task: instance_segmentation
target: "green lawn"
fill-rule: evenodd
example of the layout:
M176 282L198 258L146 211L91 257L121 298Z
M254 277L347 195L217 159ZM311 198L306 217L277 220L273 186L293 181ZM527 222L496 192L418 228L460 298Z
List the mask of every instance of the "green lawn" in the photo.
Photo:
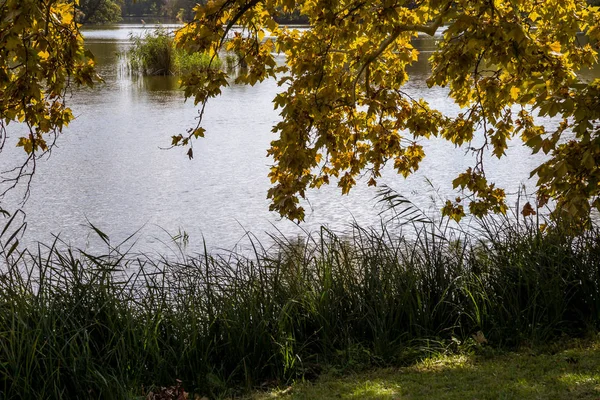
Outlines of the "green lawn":
M432 358L406 368L382 369L339 377L329 374L312 383L303 382L282 390L253 395L254 400L279 399L482 399L600 399L600 341L585 344L573 343L558 350L533 351L529 350L490 356L455 355Z

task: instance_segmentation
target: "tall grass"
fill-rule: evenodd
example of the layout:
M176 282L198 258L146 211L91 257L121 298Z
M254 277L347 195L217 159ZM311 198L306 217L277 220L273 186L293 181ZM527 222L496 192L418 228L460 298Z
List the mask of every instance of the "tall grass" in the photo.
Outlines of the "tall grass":
M148 32L141 36L130 35L132 42L132 46L127 54L129 69L134 72L144 75L183 75L209 68L221 68L222 62L218 57L211 61L211 57L204 53L189 53L182 49L176 48L174 42L173 35L164 29L158 28L151 32Z
M180 255L177 259L152 257L109 247L105 254L93 254L53 244L19 252L10 223L2 234L2 273L0 277L0 391L7 398L125 398L145 393L154 385L173 386L178 378L186 390L214 396L236 394L236 390L318 374L325 364L343 367L365 364L402 364L444 343L472 341L471 336L481 330L491 345L515 345L549 340L564 335L581 335L598 330L600 322L600 241L597 229L572 237L556 231L544 233L531 224L487 221L477 235L445 232L424 222L418 224L412 240L385 225L376 230L353 227L351 234L342 236L325 229L300 241L274 236L275 245L266 249L253 240L254 255L224 254ZM108 243L107 236L96 231Z

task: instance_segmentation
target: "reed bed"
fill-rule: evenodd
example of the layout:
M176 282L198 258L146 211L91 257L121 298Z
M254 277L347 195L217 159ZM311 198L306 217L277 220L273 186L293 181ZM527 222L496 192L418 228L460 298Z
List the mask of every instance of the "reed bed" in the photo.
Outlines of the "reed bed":
M211 56L205 53L190 53L175 46L173 33L159 27L152 31L140 36L131 35L132 46L125 55L128 62L127 64L130 72L139 74L145 76L163 76L174 75L179 76L201 71L205 70L209 68L218 69L223 66L222 60L217 57L213 60Z
M178 257L156 257L113 248L104 233L95 230L107 243L107 254L92 254L55 243L21 251L15 243L18 231L8 223L0 238L3 247L0 280L0 393L7 399L89 398L116 399L141 397L156 387L180 384L186 391L212 396L233 396L241 390L317 375L324 367L349 368L377 365L403 365L431 352L448 351L457 346L516 346L597 332L600 324L600 241L597 228L572 236L555 229L542 232L533 224L488 220L476 234L447 229L425 222L414 222L415 234L411 240L390 225L368 230L355 225L349 234L339 235L324 228L304 239L290 240L274 235L275 245L266 248L253 240L253 254L224 253L187 255L183 250Z

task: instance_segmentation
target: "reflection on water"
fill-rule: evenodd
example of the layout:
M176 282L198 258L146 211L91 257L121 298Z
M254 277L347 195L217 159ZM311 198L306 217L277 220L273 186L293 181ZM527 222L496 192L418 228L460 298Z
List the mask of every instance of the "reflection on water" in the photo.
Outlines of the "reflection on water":
M27 239L49 241L53 234L60 234L62 239L77 246L85 246L89 230L85 226L87 220L110 235L115 244L143 226L139 239L140 246L157 247L157 243L167 237L161 229L174 233L181 229L189 233L192 250L201 250L203 237L210 248L232 248L247 230L264 239L263 232L277 229L286 234L295 234L316 229L323 224L342 231L354 220L365 226L379 224L378 210L373 199L377 191L362 182L347 196L342 196L337 186L327 187L308 193L307 221L298 227L268 211L267 191L271 184L267 176L271 162L265 155L272 137L271 128L279 118L271 102L278 89L275 81L269 80L252 87L232 85L224 89L223 95L209 103L205 115L207 137L194 143L194 160L188 160L182 149L163 150L170 145L170 136L184 131L195 124L198 111L190 101L185 102L176 77L130 77L126 72L126 61L122 55L130 48L129 34L139 35L155 27L131 24L84 30L86 44L96 57L99 71L106 81L95 88L76 91L69 102L77 118L59 139L57 149L48 160L40 163L26 208L29 223ZM423 141L427 156L418 172L406 180L387 169L381 181L396 189L425 210L432 206L432 196L441 199L453 195L451 180L474 161L468 154L441 140ZM487 159L487 171L490 179L514 193L540 159L516 141L510 144L506 160ZM411 79L404 90L417 97L424 97L435 107L449 114L457 113L458 109L447 97L447 89L439 88L428 89L425 81L428 71L427 57L435 44L433 38L418 37L414 45L422 51L422 58L410 69ZM164 25L168 29L176 29L178 25Z

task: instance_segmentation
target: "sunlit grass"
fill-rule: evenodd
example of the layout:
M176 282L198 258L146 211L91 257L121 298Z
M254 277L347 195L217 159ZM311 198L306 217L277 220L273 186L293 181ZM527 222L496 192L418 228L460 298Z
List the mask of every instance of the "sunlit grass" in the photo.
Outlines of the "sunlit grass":
M284 391L272 391L268 393L258 393L253 396L253 400L278 399L302 400L315 399L374 399L383 400L406 399L590 399L598 399L600 395L600 340L593 343L569 345L566 349L539 352L528 349L503 354L489 355L454 355L431 357L408 367L380 369L344 376L325 374L315 382L296 383Z

